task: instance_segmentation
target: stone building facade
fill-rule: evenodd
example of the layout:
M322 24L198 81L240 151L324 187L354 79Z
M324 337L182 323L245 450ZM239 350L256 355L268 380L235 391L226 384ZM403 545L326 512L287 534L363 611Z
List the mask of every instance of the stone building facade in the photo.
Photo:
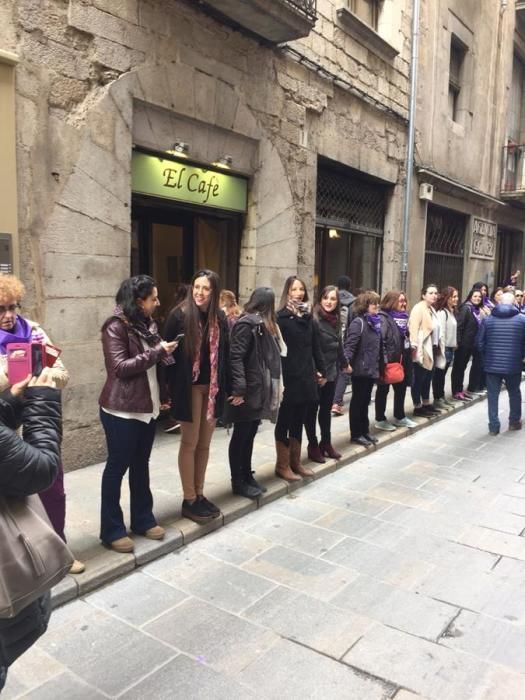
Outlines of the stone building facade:
M133 272L149 272L157 276L165 313L177 282L186 282L195 268L205 265L219 268L225 283L245 298L255 285L272 285L279 295L285 276L297 273L319 287L351 269L356 286L396 287L398 280L409 83L411 0L317 0L267 0L250 3L137 0L4 0L0 9L0 60L15 80L16 141L17 191L6 203L19 219L3 226L12 236L15 267L28 287L25 313L38 318L62 351L72 379L64 394L65 423L64 454L68 469L102 458L104 451L98 420L97 400L104 374L98 329L110 311L119 282ZM241 5L252 7L246 16L235 15Z

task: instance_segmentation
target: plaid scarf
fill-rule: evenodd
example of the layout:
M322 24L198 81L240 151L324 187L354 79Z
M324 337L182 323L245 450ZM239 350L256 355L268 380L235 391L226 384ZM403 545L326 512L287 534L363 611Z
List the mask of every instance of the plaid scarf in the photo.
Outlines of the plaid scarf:
M219 391L218 380L218 358L219 352L220 330L217 320L211 324L210 322L208 337L210 361L210 381L206 414L207 421L211 423L215 420L215 409L216 397ZM202 326L199 323L199 333L194 354L192 370L192 380L194 384L197 381L200 373L200 367L201 347L203 340Z

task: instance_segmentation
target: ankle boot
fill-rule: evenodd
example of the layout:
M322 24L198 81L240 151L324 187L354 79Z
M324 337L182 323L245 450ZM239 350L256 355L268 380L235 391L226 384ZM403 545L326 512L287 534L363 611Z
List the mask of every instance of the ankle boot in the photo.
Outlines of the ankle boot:
M232 490L233 494L243 496L250 499L257 499L263 492L259 489L242 481L232 480Z
M301 480L301 477L295 474L290 468L290 448L282 442L276 440L276 446L277 458L275 472L277 476L288 481L297 481Z
M301 460L301 441L290 437L290 467L293 472L303 477L313 477L314 474L313 470L303 467Z
M308 456L309 460L317 463L321 463L321 464L325 463L325 459L324 459L319 445L308 444L307 451Z
M343 456L335 450L331 443L320 443L319 447L321 454L327 457L338 460Z

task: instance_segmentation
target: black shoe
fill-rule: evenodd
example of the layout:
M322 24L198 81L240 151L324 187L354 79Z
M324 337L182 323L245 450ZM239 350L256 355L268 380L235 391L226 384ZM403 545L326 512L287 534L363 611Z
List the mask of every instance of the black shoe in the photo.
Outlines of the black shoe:
M431 418L431 414L422 406L418 407L415 407L413 411L413 415L419 417Z
M518 431L522 429L522 422L521 420L513 422L509 422L509 431Z
M250 471L250 475L245 478L246 481L249 485L259 489L262 493L266 493L267 492L267 488L261 484L254 478L254 473L256 472Z
M365 434L364 436L369 442L373 444L376 444L380 441L376 437L370 434Z
M499 429L497 430L490 430L488 435L495 436L499 435L500 431Z
M197 499L200 503L204 504L205 508L215 517L219 516L221 511L215 504L210 501L203 495L198 495Z
M216 517L205 505L201 500L197 499L192 503L187 500L183 500L182 505L182 516L200 524L208 522Z
M365 447L369 447L373 444L366 438L367 437L362 436L355 438L351 438L350 442L358 444Z
M241 481L232 481L232 490L233 494L242 496L251 499L256 499L263 494L261 490L245 482Z

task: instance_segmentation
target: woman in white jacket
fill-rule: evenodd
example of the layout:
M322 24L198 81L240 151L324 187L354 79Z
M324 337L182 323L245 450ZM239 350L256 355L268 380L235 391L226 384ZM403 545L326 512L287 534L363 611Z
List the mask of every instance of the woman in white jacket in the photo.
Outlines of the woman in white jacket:
M454 356L454 352L457 346L457 322L455 314L459 298L458 290L451 286L448 286L441 290L440 298L437 304L437 315L440 326L441 337L443 338L445 347L445 367L435 367L432 381L434 401L434 406L439 409L454 406L454 402L450 401L445 398L445 386L446 374L453 361Z

